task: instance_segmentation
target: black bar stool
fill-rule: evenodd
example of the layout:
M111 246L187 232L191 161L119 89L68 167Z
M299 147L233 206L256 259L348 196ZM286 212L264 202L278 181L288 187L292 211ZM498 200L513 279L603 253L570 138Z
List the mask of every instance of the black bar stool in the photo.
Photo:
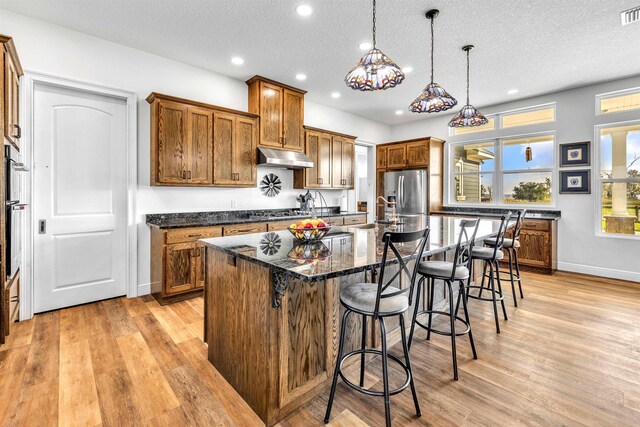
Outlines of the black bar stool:
M413 377L406 337L404 314L412 303L413 288L419 263L428 239L429 228L414 232L386 232L383 236L384 248L379 275L378 283L360 283L349 285L340 291L340 302L346 309L342 319L338 353L329 400L324 420L325 424L329 421L339 375L349 387L367 395L384 397L386 425L391 427L390 396L402 392L410 385L417 415L421 414ZM364 389L364 362L366 354L381 355L383 378L383 392ZM362 315L362 348L343 355L347 320L351 313ZM399 316L404 362L396 356L388 354L386 340L385 317ZM342 371L342 366L346 360L355 355L361 355L360 385L356 385L347 379ZM374 323L378 319L381 335L381 350L366 347L366 318L371 316ZM396 362L406 373L406 383L394 390L389 390L388 365L389 360ZM389 251L397 260L398 270L389 280L385 281L385 272ZM417 241L417 245L407 259L407 255L402 256L396 244L402 245L409 244L415 245ZM390 285L401 278L403 272L410 280L408 288L401 289ZM408 262L416 259L415 265L409 269Z
M427 340L429 340L431 332L442 335L451 337L453 369L454 373L454 380L458 380L457 358L456 351L456 336L468 334L474 359L478 359L473 339L467 305L467 299L464 295L466 291L465 284L469 277L470 273L471 254L478 229L479 219L472 220L462 220L453 262L439 261L427 261L420 263L418 271L421 277L417 285L416 303L409 338L409 349L411 347L416 324L427 331ZM435 280L443 280L448 291L449 305L449 311L439 311L433 309ZM432 320L433 314L448 316L450 320L450 331L443 331L432 327ZM422 311L418 310L423 284L426 280L429 296L427 309ZM453 297L453 282L459 282L458 301L454 310ZM457 316L459 300L462 299L463 305L464 319ZM428 325L421 323L416 317L423 314L428 314ZM457 331L455 326L456 320L462 323L465 327L464 331Z
M510 277L513 297L515 307L518 307L515 286L516 281L518 284L520 298L524 298L521 280L517 251L520 246L520 242L519 240L524 218L527 212L526 208L518 211L513 231L511 238L505 238L503 244L503 249L508 253L509 271L501 270L500 273L508 273ZM485 239L484 244L486 246L492 247L496 245L496 238L488 238L490 239ZM514 272L514 266L515 268L515 275Z
M474 260L480 260L484 261L483 275L481 285L471 285L472 274L468 277L467 292L467 297L479 300L493 302L494 315L497 333L500 333L499 321L497 307L497 300L501 303L504 319L508 321L501 284L498 263L498 261L504 258L504 254L502 251L505 233L509 223L512 213L508 212L507 214L501 217L501 222L495 240L495 245L492 247L473 247L471 252L472 264ZM482 297L483 290L487 290L491 292L491 298ZM470 289L479 289L478 295L471 294ZM485 278L488 278L488 286L485 286ZM487 267L490 271L487 275ZM496 291L496 283L498 288Z

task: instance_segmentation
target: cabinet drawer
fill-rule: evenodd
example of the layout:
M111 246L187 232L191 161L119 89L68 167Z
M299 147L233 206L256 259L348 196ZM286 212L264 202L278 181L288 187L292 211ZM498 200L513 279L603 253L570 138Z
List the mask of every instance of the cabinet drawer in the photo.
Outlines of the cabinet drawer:
M325 218L329 224L329 225L334 226L343 226L344 224L344 217L333 217L329 218Z
M267 223L267 227L268 231L279 231L286 230L290 224L297 222L297 220L293 220L289 221L274 221Z
M249 224L241 224L226 226L224 228L224 235L227 236L247 234L254 233L267 232L267 223L251 223Z
M523 229L527 230L548 231L549 231L550 227L550 222L545 220L524 220L523 225Z
M348 216L344 217L344 225L350 225L365 224L366 222L366 216L364 215L355 215L353 216Z
M194 227L192 228L183 228L166 231L166 244L183 243L194 242L200 239L207 238L218 237L222 236L222 227Z

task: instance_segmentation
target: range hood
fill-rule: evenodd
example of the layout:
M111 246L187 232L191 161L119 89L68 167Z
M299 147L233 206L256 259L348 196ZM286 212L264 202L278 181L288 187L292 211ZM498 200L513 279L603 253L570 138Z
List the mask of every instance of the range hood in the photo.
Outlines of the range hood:
M291 151L258 147L259 155L258 164L289 169L299 169L310 168L314 166L313 161L303 153Z

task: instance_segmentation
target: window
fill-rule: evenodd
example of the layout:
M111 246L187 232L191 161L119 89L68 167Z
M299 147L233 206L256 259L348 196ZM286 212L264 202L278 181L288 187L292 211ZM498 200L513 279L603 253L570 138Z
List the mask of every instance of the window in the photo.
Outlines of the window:
M636 88L625 91L599 95L596 98L596 106L597 114L607 114L640 109L640 88Z
M488 131L495 130L496 118L494 117L487 117L488 123L480 126L470 127L461 127L451 128L451 135L461 135Z
M502 114L502 127L503 129L529 125L535 125L555 121L555 104L554 106L538 107L526 110L521 110L517 112L509 113Z
M600 230L604 233L640 236L640 124L633 124L604 128L600 128L599 161L599 177L598 188L600 195Z
M547 205L553 204L552 191L555 146L553 133L526 137L498 139L479 142L453 144L451 152L453 179L450 202L464 204L486 203L491 204Z

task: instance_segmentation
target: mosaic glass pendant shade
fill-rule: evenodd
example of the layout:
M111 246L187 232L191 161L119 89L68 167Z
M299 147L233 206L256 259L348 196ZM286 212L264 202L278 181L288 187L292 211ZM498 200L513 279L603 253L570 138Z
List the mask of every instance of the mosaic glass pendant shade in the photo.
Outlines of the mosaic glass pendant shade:
M399 84L404 80L405 76L400 67L377 48L373 48L362 57L357 65L346 75L345 80L346 84L353 89L363 91L383 90L394 87Z
M470 78L469 55L470 50L475 46L472 45L467 45L461 49L466 52L467 56L467 100L466 104L457 115L452 118L449 123L449 127L469 127L480 126L488 123L488 119L474 107L469 103L469 82Z
M373 48L364 55L357 64L345 77L345 83L354 90L365 91L383 90L395 87L406 78L400 67L376 47L376 0L373 0Z
M430 84L426 86L422 93L410 104L409 111L419 113L433 113L447 110L457 105L457 100L451 96L448 92L434 81L434 19L440 12L436 9L432 9L427 12L425 16L430 20L431 36L431 80Z

